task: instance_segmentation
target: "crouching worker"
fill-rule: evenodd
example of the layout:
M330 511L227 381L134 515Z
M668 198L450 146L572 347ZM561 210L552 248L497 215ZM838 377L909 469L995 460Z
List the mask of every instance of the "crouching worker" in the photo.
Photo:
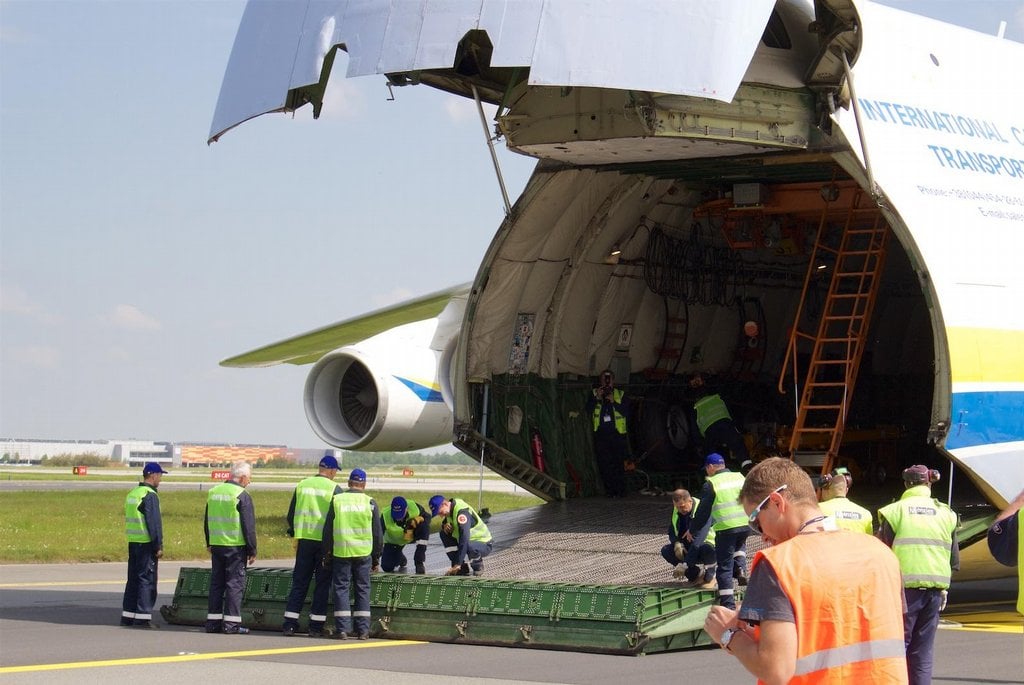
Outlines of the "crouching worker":
M429 537L431 516L423 507L400 496L395 496L392 501L390 508L382 514L384 537L383 555L381 561L382 571L389 573L396 571L402 573L406 572L408 560L402 550L405 545L415 542L414 562L416 574L425 574L425 563L427 546Z
M347 490L334 495L325 523L323 538L325 559L332 559L335 630L331 637L344 640L351 634L359 639L368 639L370 629L370 571L378 566L383 542L380 515L375 501L365 493L366 473L358 468L351 471ZM350 598L350 585L354 601L353 611Z
M699 506L700 500L692 497L686 489L677 489L672 493L673 507L668 532L669 543L661 548L661 555L673 568L673 578L692 584L710 582L714 577L716 566L714 543L714 533L708 525L690 544L684 536L689 527L694 510Z
M441 517L440 540L452 565L445 575L483 575L483 558L492 551L492 537L487 526L474 509L467 503L459 499L448 499L441 495L436 495L428 501L433 517Z

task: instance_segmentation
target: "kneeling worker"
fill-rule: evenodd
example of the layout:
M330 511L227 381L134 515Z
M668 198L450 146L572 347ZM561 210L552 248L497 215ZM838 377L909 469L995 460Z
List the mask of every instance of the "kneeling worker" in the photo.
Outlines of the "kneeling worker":
M441 495L435 495L428 501L433 517L442 517L440 539L453 566L444 575L470 575L471 570L474 576L482 575L483 567L482 559L492 551L492 537L486 524L469 504L459 499L448 499Z
M414 562L416 574L425 574L425 559L430 530L431 515L421 506L400 496L395 496L392 501L390 508L382 513L382 518L384 533L384 544L381 564L383 572L405 572L408 561L402 550L405 545L415 542Z
M871 512L847 498L848 490L853 478L845 467L840 467L833 470L831 474L821 475L821 500L819 507L823 512L834 520L838 528L869 534L873 533Z
M684 535L688 531L694 509L699 506L699 499L693 498L686 489L677 489L672 493L673 507L668 531L669 543L661 548L661 556L673 567L673 578L684 579L689 583L702 582L710 582L714 577L716 565L714 546L714 532L707 526L707 536L698 536L692 544L687 542ZM683 563L692 550L695 562L691 564ZM698 549L690 550L695 545Z

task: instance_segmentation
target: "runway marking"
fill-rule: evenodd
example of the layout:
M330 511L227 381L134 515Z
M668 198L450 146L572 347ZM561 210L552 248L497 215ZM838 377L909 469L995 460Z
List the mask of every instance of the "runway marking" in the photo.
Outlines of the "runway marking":
M87 586L106 585L114 585L123 586L126 580L122 579L120 580L75 581L60 581L8 583L0 583L0 589L37 587ZM177 583L177 578L159 579L157 583Z
M320 652L427 644L425 642L409 640L382 640L371 642L325 645L319 646L250 650L201 654L183 654L160 657L148 657L30 665L22 666L0 667L0 674L34 672L133 665L165 664L220 659Z
M968 613L943 617L940 621L939 628L945 629L978 632L990 632L1024 635L1024 617L1012 611L996 611L994 612Z

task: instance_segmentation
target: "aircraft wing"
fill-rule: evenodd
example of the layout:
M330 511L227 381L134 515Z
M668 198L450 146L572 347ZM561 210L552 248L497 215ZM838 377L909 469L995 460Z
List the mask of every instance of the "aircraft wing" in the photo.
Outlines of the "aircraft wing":
M440 315L450 301L465 295L469 292L471 284L463 284L343 321L271 344L224 360L220 364L227 367L264 367L284 363L300 365L316 362L325 354L342 346L360 341L400 325L431 318Z
M348 52L347 77L384 73L396 85L421 82L469 97L476 86L482 98L496 104L523 78L531 85L590 86L697 96L728 102L732 99L764 31L775 0L651 0L640 5L616 0L425 0L398 2L383 0L251 0L246 6L228 63L209 136L209 143L244 121L269 112L292 111L310 102L317 117L336 49Z

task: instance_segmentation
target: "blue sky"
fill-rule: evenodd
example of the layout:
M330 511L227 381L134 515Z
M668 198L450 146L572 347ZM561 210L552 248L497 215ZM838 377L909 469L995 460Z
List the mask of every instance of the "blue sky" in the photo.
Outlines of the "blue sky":
M205 142L224 69L244 3L237 0L204 1L0 0L0 436L27 438L120 438L286 444L301 448L319 446L303 415L301 394L307 368L288 365L257 371L219 368L224 357L417 295L470 280L504 212L474 105L425 88L401 88L390 102L383 78L333 79L322 118L314 122L307 107L292 118L275 114L246 123L209 148ZM1024 40L1024 2L947 2L889 2L885 3L991 33L1006 19L1008 39ZM511 197L523 187L534 162L499 150Z

